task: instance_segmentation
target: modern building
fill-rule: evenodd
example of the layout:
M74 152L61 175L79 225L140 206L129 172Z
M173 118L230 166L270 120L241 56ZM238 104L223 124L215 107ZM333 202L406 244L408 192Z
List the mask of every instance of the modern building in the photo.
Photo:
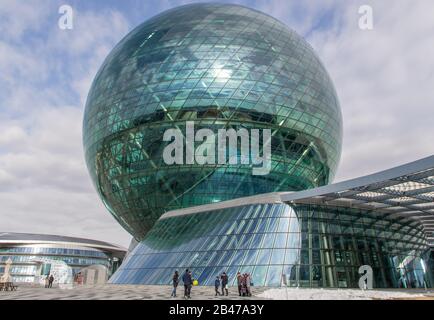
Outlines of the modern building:
M374 286L379 288L394 287L416 288L433 287L432 271L433 267L432 252L434 245L434 156L406 165L357 179L299 192L272 193L168 212L161 217L143 241L139 243L110 280L115 283L169 284L172 270L191 269L195 278L205 285L213 285L214 277L225 270L233 282L238 271L251 273L256 286L342 287L358 287L359 267L366 264L372 267L374 276Z
M331 185L340 158L342 139L342 119L339 102L332 82L325 68L309 44L281 22L263 13L239 5L206 3L183 6L166 11L145 22L129 33L109 54L95 78L87 99L83 127L83 140L87 165L97 191L108 210L135 239L123 264L111 279L111 283L148 284L169 284L174 270L190 269L201 284L210 285L217 274L225 270L233 281L237 271L250 272L256 286L356 287L359 279L358 268L364 264L373 267L375 287L417 287L432 286L432 266L429 259L433 227L434 157L367 177ZM220 131L232 129L236 143L224 145L223 161L214 161L212 156L223 149L211 142L220 141ZM174 143L183 156L172 163L165 162L165 150ZM269 161L269 174L257 175L252 173L261 156ZM206 130L208 136L189 140L189 123L193 123L196 130ZM169 129L182 134L182 144L164 138ZM246 154L243 148L243 132L251 138ZM197 150L202 150L206 161L198 161ZM271 130L270 139L265 139L265 130ZM253 138L255 130L263 132Z
M84 268L94 265L101 265L105 267L110 275L119 267L125 255L126 249L112 244L100 241L79 238L54 235L15 233L4 232L0 234L0 274L4 273L5 265L9 258L12 260L10 272L13 282L35 282L39 277L50 273L50 269L53 264L49 261L59 261L63 262L72 269L72 276Z

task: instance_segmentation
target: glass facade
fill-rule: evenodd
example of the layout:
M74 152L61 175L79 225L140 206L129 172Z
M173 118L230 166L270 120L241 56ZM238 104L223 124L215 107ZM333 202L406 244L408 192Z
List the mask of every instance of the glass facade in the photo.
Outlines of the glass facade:
M162 214L171 210L275 191L301 190L326 184L333 178L340 158L342 138L342 117L336 93L329 75L310 45L293 31L272 17L245 7L226 4L193 4L172 9L150 19L133 30L114 48L101 67L93 83L87 99L83 127L83 140L87 165L93 181L106 207L122 226L138 239L142 239ZM200 165L196 164L167 166L163 160L163 150L168 143L162 141L165 129L178 128L184 133L186 121L194 121L196 129L207 128L215 132L219 129L271 129L271 172L264 176L253 176L251 166L241 165L239 153L237 164Z
M128 284L170 284L174 270L184 271L188 267L201 285L212 285L215 277L224 271L229 275L230 285L234 285L236 272L251 272L254 286L286 286L349 288L358 287L360 265L371 265L374 273L374 288L420 288L432 286L432 271L428 266L430 251L420 223L378 214L371 211L344 207L309 205L290 205L282 204L259 204L215 210L160 219L142 242L138 244L111 279L111 283Z
M434 277L434 250L433 246L432 246L430 258L428 267L431 271L431 273Z
M59 260L64 262L72 268L73 275L89 265L102 265L108 268L109 272L114 272L117 266L121 261L117 259L113 260L112 254L100 250L83 247L64 245L65 246L43 244L31 245L2 245L0 248L0 274L4 273L5 264L8 259L12 259L12 265L10 270L12 278L14 282L33 282L37 271L37 261L41 258L52 260Z

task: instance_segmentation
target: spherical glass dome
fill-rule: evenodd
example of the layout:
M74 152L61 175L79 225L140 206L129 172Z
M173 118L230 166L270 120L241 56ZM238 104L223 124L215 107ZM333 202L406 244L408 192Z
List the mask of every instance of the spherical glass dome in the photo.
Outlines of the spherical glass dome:
M297 191L326 184L333 178L340 157L342 138L342 118L338 101L331 79L310 45L293 31L277 20L260 12L242 6L226 4L193 4L165 11L145 22L129 33L111 52L96 75L87 99L84 120L84 144L86 161L93 181L105 205L122 226L138 239L142 239L162 213L171 210L275 191ZM252 164L242 163L242 153L235 151L236 162L210 164L188 163L169 165L163 158L164 149L172 142L162 139L167 129L175 129L185 133L188 122L194 122L195 129L209 129L214 132L223 129L271 130L271 166L268 174L252 175ZM264 152L265 139L259 151Z

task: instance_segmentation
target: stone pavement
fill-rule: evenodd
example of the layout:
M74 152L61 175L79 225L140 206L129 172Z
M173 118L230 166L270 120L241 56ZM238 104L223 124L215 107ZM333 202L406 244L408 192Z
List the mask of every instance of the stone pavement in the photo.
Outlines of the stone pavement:
M192 300L253 300L266 299L289 300L313 300L332 299L332 300L389 299L434 300L434 289L427 290L415 289L406 290L402 289L374 290L364 291L356 289L325 289L291 288L285 289L258 287L252 287L253 297L239 297L237 291L236 287L229 287L229 296L219 296L215 297L214 287L197 286L192 288ZM23 285L19 285L18 291L8 292L0 291L0 300L183 300L183 286L178 286L178 298L170 298L171 290L171 286L133 285L112 285L108 284L99 286L80 286L69 289L61 289L56 287L48 289L38 286Z
M56 287L48 289L41 287L34 287L27 285L20 285L17 291L9 292L0 291L0 300L169 300L183 300L183 286L179 286L177 292L177 298L170 298L172 288L169 286L135 285L112 285L108 284L99 286L79 286L72 289L61 289ZM229 288L229 296L219 296L215 297L214 287L197 286L192 288L191 295L191 300L238 300L265 299L257 297L257 295L264 292L267 288L252 288L252 297L240 297L235 287Z

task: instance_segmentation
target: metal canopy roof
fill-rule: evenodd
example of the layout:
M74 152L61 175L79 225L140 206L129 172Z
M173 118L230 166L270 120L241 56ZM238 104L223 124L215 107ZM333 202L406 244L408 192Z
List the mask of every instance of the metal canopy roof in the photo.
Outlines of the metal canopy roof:
M373 210L377 213L387 214L393 216L398 215L408 219L420 221L424 227L428 241L434 247L434 155L426 158L381 172L363 177L314 189L298 192L280 194L283 202L304 203L333 204Z

